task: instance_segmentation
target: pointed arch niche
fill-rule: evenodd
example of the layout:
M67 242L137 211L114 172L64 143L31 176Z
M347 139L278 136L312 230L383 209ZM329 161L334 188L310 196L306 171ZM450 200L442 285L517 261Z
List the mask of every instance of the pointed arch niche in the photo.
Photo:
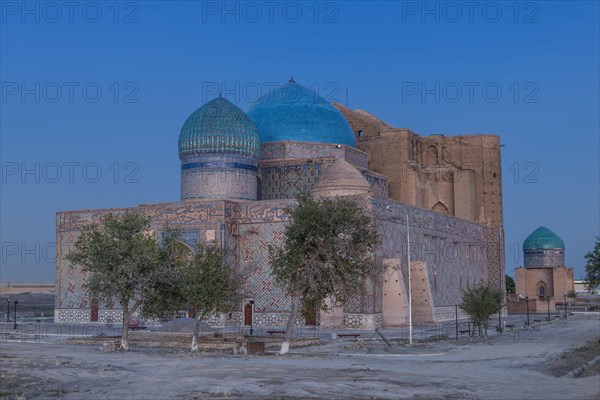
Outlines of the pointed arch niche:
M447 207L442 202L438 201L439 202L436 202L432 208L432 210L443 214L449 214L449 211Z
M431 165L437 165L439 164L438 151L436 146L432 145L431 145L427 148L426 153L426 164Z

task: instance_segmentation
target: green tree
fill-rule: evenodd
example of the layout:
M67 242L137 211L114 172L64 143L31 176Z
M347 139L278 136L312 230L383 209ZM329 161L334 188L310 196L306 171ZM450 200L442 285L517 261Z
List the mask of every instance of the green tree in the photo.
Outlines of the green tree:
M600 237L596 237L595 245L593 250L585 254L586 264L586 275L587 287L590 291L595 289L600 283Z
M190 262L193 257L192 251L185 246L180 240L180 231L166 226L161 235L161 253L162 257L161 264L162 267L156 271L153 278L149 280L148 285L145 290L141 311L146 317L162 318L167 314L186 309L187 305L181 289L182 269Z
M196 310L195 324L191 348L194 352L198 350L198 335L201 322L212 313L229 311L235 302L236 286L229 268L224 264L222 252L218 246L212 245L200 245L193 259L185 265L181 273L181 296L187 303Z
M515 293L516 288L514 279L510 276L509 275L505 275L505 282L506 292L509 293Z
M147 297L151 297L151 291L157 278L161 277L165 261L171 258L173 236L169 238L165 246L161 247L152 233L147 219L137 213L127 212L120 215L106 214L100 224L90 224L83 227L72 251L66 257L70 262L81 267L86 274L84 288L102 301L111 304L115 299L122 306L123 318L121 349L129 350L128 336L130 316L136 312Z
M484 327L484 334L487 339L487 332L490 316L501 311L502 307L502 295L501 290L496 287L489 284L481 284L483 285L469 286L467 290L463 291L462 303L458 306L465 311L470 317L475 326Z
M370 217L362 207L352 200L341 198L316 200L308 196L299 196L297 206L285 210L289 216L289 221L285 229L285 236L282 246L269 248L273 275L278 283L289 292L292 300L292 307L287 325L281 350L281 355L287 353L293 327L299 311L301 298L305 304L322 304L324 299L331 298L339 305L343 305L353 296L357 295L367 279L378 279L384 267L375 257L375 247L379 242L379 237Z

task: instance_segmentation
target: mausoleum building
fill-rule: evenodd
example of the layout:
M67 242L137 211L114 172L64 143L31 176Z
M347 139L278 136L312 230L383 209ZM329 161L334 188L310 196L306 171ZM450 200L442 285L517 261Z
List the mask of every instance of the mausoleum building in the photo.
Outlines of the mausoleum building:
M295 204L295 198L302 193L323 197L347 196L361 204L370 214L381 236L381 243L376 252L388 267L380 279L366 285L363 292L330 319L315 309L315 315L299 321L299 325L332 324L352 328L402 325L408 322L408 293L407 228L410 229L413 322L433 322L453 317L456 304L460 303L462 291L470 284L487 282L502 286L504 277L500 145L496 135L432 136L422 137L407 129L393 127L366 112L332 104L292 79L257 100L246 113L223 97L214 98L194 111L180 129L178 146L181 163L181 201L140 205L133 207L57 212L56 310L55 321L60 322L118 322L122 315L118 304L105 304L94 299L83 287L85 275L64 258L73 247L82 226L100 221L104 214L137 210L147 216L158 237L166 222L181 229L183 244L193 253L199 242L219 243L226 251L226 261L239 279L241 298L235 313L213 316L211 323L225 325L284 326L292 303L289 297L272 279L267 246L281 243L287 219L285 209Z

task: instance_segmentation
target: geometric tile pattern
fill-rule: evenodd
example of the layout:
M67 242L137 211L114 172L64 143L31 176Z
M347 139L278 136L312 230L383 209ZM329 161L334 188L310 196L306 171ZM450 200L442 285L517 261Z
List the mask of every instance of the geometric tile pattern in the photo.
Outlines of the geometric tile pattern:
M312 187L316 181L322 170L326 168L331 162L319 162L293 164L287 163L280 165L268 164L260 168L261 183L260 196L262 200L279 199L295 199L299 194L310 193Z
M485 242L486 246L486 264L487 268L488 282L494 286L502 288L504 286L505 266L502 256L504 253L503 243L504 243L503 237L504 233L501 228L485 228L486 234Z
M489 252L486 244L488 239L486 227L430 211L413 207L390 200L373 198L372 205L374 220L383 241L377 254L383 258L401 258L400 268L405 282L408 282L408 249L406 225L406 214L409 214L411 261L426 261L433 300L436 307L448 306L460 303L462 295L462 289L466 289L467 285L488 281L491 271L498 268L498 255ZM485 268L495 258L496 262L492 268ZM497 249L498 240L495 244Z
M257 196L257 187L256 172L247 170L240 168L234 168L214 170L209 168L201 167L181 170L181 200L198 199L209 199L218 198L225 199L256 200Z
M373 190L373 194L374 196L386 198L388 195L388 183L386 177L376 175L369 171L362 171L363 175L367 180Z
M242 224L239 227L238 245L240 258L238 267L240 280L242 284L245 298L254 298L256 312L279 312L289 310L291 306L291 302L283 289L276 285L270 271L269 260L269 245L279 244L283 240L284 223L264 223Z
M326 170L332 162L331 160L318 160L308 163L273 163L263 164L260 168L260 178L261 186L259 195L262 200L279 199L294 199L300 194L307 194L311 192L314 185L322 172ZM373 195L380 197L387 197L388 193L388 185L386 177L362 169L363 176L367 179L373 190Z
M373 196L353 196L356 201L370 211L382 240L376 254L383 258L399 258L404 281L408 282L407 267L406 213L409 217L412 261L426 261L435 308L450 306L460 302L461 292L468 284L485 281L496 283L504 275L500 231L438 213L409 206L389 199ZM160 233L166 223L182 229L182 240L193 250L198 242L210 236L221 243L226 250L226 260L233 268L242 285L244 298L254 298L258 321L280 319L291 306L290 298L273 281L268 263L269 245L275 245L281 242L287 218L285 209L295 204L295 200L280 199L261 201L235 201L223 200L141 205L137 209L151 219L153 228ZM75 242L80 227L88 223L99 221L103 214L123 212L127 209L98 210L63 212L57 214L57 284L56 301L57 309L70 310L82 310L90 307L90 297L83 289L84 275L63 259ZM368 282L363 291L344 308L348 315L379 315L382 307L382 282ZM452 312L440 308L439 315ZM100 304L106 308L112 305ZM74 315L67 312L60 315Z
M357 149L342 145L323 144L313 143L299 142L281 141L283 142L267 143L261 144L261 153L260 160L264 161L268 160L299 159L315 159L319 158L340 159L345 159L350 163L360 168L367 169L367 154Z

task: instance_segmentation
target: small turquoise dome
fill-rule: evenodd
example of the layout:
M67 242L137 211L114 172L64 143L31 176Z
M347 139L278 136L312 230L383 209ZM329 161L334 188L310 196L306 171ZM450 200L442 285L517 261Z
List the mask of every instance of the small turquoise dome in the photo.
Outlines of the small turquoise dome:
M283 141L315 142L320 143L339 144L356 147L356 140L351 127L341 112L330 103L313 91L297 83L292 78L289 82L260 97L247 113L255 124L259 133L261 143Z
M258 159L260 152L260 143L256 127L249 117L235 105L224 98L218 97L205 104L192 113L182 126L179 137L179 155L181 160L187 156L211 154L234 155Z
M553 249L560 249L564 250L565 248L563 240L559 236L549 229L543 226L538 228L529 235L525 240L523 244L523 251L530 250Z

